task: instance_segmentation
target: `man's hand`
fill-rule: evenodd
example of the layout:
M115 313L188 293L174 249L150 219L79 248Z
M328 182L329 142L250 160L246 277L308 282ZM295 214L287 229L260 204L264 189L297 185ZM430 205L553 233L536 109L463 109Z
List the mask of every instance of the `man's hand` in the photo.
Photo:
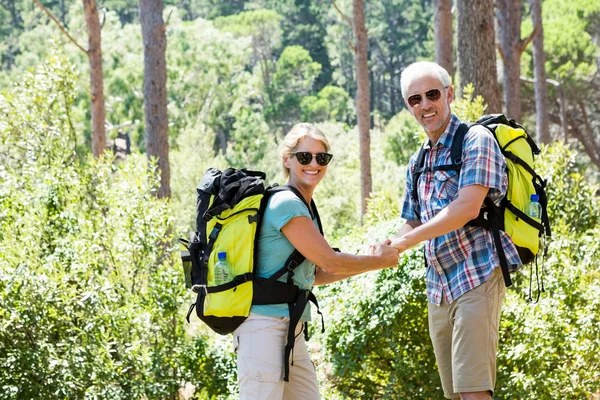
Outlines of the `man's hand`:
M397 266L399 254L400 254L396 248L390 246L390 239L385 240L385 241L371 245L369 249L370 255L383 258L388 266L393 267Z
M376 248L377 248L380 246L390 245L391 241L390 239L386 239L384 240L370 245L368 254L371 255L377 255L375 254Z

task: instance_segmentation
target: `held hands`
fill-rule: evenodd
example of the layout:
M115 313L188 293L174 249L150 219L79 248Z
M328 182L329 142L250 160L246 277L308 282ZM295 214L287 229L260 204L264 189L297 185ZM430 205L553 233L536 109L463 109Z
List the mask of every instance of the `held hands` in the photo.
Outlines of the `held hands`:
M386 265L391 266L396 266L398 262L399 252L395 247L390 246L392 240L386 239L384 241L370 245L369 250L369 255L375 256L379 256L385 259Z

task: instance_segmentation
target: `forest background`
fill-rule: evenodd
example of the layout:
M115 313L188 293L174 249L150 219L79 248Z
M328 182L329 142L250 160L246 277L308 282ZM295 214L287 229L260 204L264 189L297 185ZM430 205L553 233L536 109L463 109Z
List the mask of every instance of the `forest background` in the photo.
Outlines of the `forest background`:
M368 91L357 84L361 47L357 35L356 1L285 0L277 1L166 0L153 2L129 0L0 0L0 398L39 398L236 398L235 363L229 338L211 333L195 320L188 325L183 317L194 297L185 289L175 237L187 236L195 221L195 187L207 167L247 167L266 171L269 183L283 181L277 157L280 139L298 121L316 122L332 142L333 161L316 194L328 241L348 252L364 253L369 244L394 233L402 222L399 216L407 161L424 137L404 107L399 84L400 71L411 62L423 59L446 62L460 91L452 110L469 121L486 112L503 112L516 117L544 145L535 169L548 179L549 209L554 233L539 264L517 274L503 310L496 395L497 399L600 399L600 206L598 199L600 156L600 3L580 0L496 1L387 0L364 2ZM418 249L402 257L397 268L367 274L316 290L327 320L324 334L316 326L310 344L324 398L438 399L442 394L428 333L422 255ZM166 43L165 119L157 122L143 108L149 104L146 54L159 46L149 46L143 10L149 2L157 4ZM465 27L483 9L496 20L496 36L483 45ZM89 17L92 4L96 6L104 90L95 92L92 31ZM537 111L535 45L543 37L546 112ZM154 157L153 129L165 122L167 157ZM490 61L497 78L467 81L467 60L479 71ZM365 196L364 163L368 153L372 186ZM507 47L508 26L519 27L518 40ZM450 16L450 35L439 32L443 12ZM492 57L464 57L465 51L491 50ZM370 142L365 150L360 123L366 124ZM358 106L368 92L367 120ZM96 109L100 96L105 108L102 124ZM449 50L450 61L442 59L439 48ZM527 301L544 287L538 303ZM532 9L542 5L537 21Z

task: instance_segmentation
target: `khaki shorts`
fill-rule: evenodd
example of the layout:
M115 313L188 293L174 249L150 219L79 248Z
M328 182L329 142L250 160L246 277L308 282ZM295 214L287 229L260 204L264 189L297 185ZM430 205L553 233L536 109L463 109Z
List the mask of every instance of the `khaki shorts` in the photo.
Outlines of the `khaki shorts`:
M474 289L464 294L448 306L443 295L441 306L428 304L428 316L430 333L445 397L450 398L458 398L460 393L486 391L493 393L496 379L496 357L498 345L498 333L501 310L506 290L502 275L501 268L496 268L488 280Z
M241 400L286 400L291 399L316 400L320 399L318 384L315 367L310 358L304 337L303 324L299 323L296 328L296 338L291 360L289 382L283 381L284 367L284 348L287 342L289 318L263 316L256 314L252 314L233 332L233 342L235 351L237 355L238 379Z

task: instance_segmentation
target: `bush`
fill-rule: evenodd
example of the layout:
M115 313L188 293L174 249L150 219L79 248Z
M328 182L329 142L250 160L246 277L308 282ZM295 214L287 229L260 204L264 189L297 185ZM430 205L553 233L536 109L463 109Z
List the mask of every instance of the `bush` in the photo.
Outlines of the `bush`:
M150 173L144 157L133 157L119 167L112 165L110 155L97 159L79 159L75 152L74 132L69 120L76 78L65 57L58 55L51 58L33 74L28 74L13 90L0 96L0 357L0 398L162 398L175 396L184 376L198 376L192 372L198 367L182 363L182 354L190 353L189 346L197 346L185 336L180 309L184 301L184 287L170 237L171 214L168 203L154 197L159 178ZM213 360L217 367L222 364L218 355L207 352L204 357ZM216 380L210 391L224 392Z

